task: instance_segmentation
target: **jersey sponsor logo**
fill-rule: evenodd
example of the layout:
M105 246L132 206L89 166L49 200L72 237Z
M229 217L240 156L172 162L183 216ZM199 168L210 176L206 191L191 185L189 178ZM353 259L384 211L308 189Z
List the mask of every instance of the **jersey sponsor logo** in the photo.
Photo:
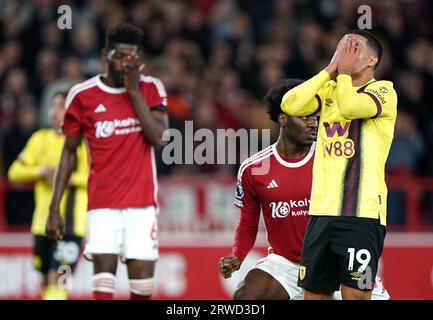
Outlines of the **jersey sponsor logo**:
M327 137L332 138L337 133L339 137L340 137L344 136L347 132L350 126L351 121L346 121L342 127L342 123L338 122L328 123L330 122L323 122L325 129Z
M104 105L102 104L100 104L95 108L94 112L97 113L101 113L106 112L106 109Z
M278 185L274 179L272 179L272 181L268 184L267 189L277 188L278 186Z
M350 139L346 139L345 141L333 141L329 143L325 141L323 145L324 147L323 149L325 158L327 156L351 158L354 156L355 152L355 146L354 141Z
M308 208L310 200L306 199L302 200L291 200L288 202L283 201L275 202L270 203L271 210L271 214L272 218L284 218L290 215L293 216L304 216L308 214Z
M272 212L272 218L283 218L287 217L290 213L290 207L288 203L287 202L283 202L279 201L281 202L271 202L270 204Z
M302 266L301 264L299 271L299 278L301 281L305 279L306 273L307 269L306 271L306 266Z
M110 121L97 121L95 124L95 134L96 138L107 138L113 135L124 135L129 134L135 132L141 131L140 123L138 119L129 117L121 120L117 119Z
M381 93L387 93L388 91L388 89L384 87L379 88L379 90L371 89L365 91L368 92L374 95L380 101L382 105L386 104L386 101L384 97ZM385 89L385 91L381 91L384 89ZM382 90L380 89L383 88Z

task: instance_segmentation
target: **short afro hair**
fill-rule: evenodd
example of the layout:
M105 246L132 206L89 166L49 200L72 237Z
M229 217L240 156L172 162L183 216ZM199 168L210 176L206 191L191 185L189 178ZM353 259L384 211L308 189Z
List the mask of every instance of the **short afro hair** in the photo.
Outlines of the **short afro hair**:
M125 22L121 22L108 30L106 34L106 48L112 49L116 43L122 43L126 44L137 45L140 50L143 43L143 31L137 27L131 24Z
M285 94L286 93L293 88L304 82L305 81L301 79L296 79L292 78L288 79L283 79L278 85L270 89L265 96L263 100L267 103L267 112L269 116L272 121L278 123L278 119L279 115L283 112L281 108L282 99Z
M370 32L365 30L357 29L355 29L350 31L346 34L354 34L359 35L367 39L367 46L371 48L377 54L378 60L378 61L374 67L375 70L378 67L382 57L383 49L382 45L378 38Z

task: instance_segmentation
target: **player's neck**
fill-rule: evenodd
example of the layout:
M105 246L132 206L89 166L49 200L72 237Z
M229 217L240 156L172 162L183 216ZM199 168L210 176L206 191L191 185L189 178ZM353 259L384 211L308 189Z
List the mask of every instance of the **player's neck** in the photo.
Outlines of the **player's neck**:
M353 74L352 77L352 85L355 87L359 87L364 85L374 78L374 74L372 70L371 69L367 69L357 74Z
M289 142L280 135L276 144L276 149L280 156L287 159L298 159L302 157L308 152L309 148L310 147L298 146Z
M108 71L106 74L101 76L100 78L103 83L108 86L113 88L117 88L122 87L122 84L118 84L116 81L114 76L110 75L110 74Z

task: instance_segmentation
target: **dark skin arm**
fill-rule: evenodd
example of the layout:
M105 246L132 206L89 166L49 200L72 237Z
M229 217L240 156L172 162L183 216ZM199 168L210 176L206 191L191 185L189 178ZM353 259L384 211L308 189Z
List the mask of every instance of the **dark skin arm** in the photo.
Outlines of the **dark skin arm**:
M168 128L168 119L165 113L158 111L151 111L144 100L139 88L139 81L140 75L144 68L144 64L138 66L138 56L135 54L130 54L122 64L124 71L124 84L133 105L136 114L140 122L142 130L142 133L147 142L158 149L162 149L167 144L162 139L163 132Z
M71 175L76 165L77 159L77 149L80 143L82 137L76 137L66 136L64 145L62 151L59 165L55 175L52 199L51 200L46 227L47 236L52 240L56 242L63 238L64 230L64 224L60 215L60 202L63 194L68 184Z

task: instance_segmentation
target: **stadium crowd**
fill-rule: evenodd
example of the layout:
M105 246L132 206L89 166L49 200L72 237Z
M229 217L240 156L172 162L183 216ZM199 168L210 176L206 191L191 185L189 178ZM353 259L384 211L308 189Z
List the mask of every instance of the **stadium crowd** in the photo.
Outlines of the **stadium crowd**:
M109 26L125 20L131 22L144 30L145 72L161 79L167 88L169 100L170 127L183 130L185 120L194 120L194 129L207 128L214 130L218 128L268 128L274 126L268 119L262 99L267 90L286 77L308 78L325 67L335 49L338 39L347 31L357 27L359 5L368 4L372 10L372 31L381 39L385 46L383 59L377 73L379 77L393 81L399 96L398 115L394 140L388 162L388 173L433 176L433 112L431 103L433 91L428 89L433 86L433 33L431 21L433 3L427 0L397 1L392 0L376 1L329 0L312 1L290 0L169 0L117 1L113 0L67 1L41 0L24 1L4 0L0 2L0 150L2 162L0 166L3 177L33 131L48 126L48 110L51 97L56 93L103 70L99 57L104 43L104 32ZM158 166L160 174L172 175L177 174L228 173L235 174L236 167L212 165L165 166L161 161ZM72 30L58 28L58 6L66 4L72 7Z

